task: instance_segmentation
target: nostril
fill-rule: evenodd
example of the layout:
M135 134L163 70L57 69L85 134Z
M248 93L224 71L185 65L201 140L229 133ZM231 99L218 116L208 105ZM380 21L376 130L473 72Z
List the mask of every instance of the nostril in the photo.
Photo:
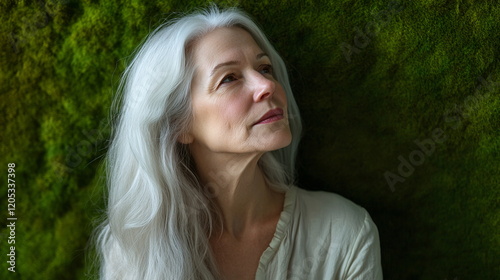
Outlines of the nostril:
M271 95L271 93L269 92L265 93L261 96L261 99L264 99Z

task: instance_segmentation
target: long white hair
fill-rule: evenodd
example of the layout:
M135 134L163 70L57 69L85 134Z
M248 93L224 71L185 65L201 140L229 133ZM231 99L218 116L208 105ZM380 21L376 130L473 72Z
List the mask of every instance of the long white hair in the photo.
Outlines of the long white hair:
M150 280L181 279L217 279L217 272L208 242L215 219L214 210L209 194L199 182L194 170L192 159L186 146L177 141L190 125L191 115L190 88L194 70L190 56L190 43L216 28L236 26L243 28L251 34L257 43L270 58L275 76L284 88L287 96L289 121L292 134L292 142L289 146L263 155L258 162L271 186L284 190L295 182L294 164L301 131L301 121L297 105L292 94L284 62L257 26L248 16L234 8L222 10L212 6L205 10L191 14L163 24L153 31L139 48L123 75L115 103L120 107L107 160L107 175L109 192L106 219L98 230L97 239L100 262L100 279L146 279Z

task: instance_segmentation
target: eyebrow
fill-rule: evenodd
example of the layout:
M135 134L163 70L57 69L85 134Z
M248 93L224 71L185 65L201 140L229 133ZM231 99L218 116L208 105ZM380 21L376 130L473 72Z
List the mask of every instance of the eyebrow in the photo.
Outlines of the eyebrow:
M213 68L211 72L209 77L213 76L218 69L225 66L236 65L240 63L239 61L227 61L229 62L224 62L217 65ZM265 53L260 53L256 55L256 58L257 60L262 58L266 56L267 57L269 56Z

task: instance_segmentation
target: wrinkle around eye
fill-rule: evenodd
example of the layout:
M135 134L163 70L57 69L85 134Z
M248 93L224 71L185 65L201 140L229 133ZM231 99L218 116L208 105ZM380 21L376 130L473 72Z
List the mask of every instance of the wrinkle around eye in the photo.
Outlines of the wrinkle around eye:
M217 88L228 86L244 77L242 76L241 75L241 74L233 72L224 76L218 83L216 86L216 89L219 89Z

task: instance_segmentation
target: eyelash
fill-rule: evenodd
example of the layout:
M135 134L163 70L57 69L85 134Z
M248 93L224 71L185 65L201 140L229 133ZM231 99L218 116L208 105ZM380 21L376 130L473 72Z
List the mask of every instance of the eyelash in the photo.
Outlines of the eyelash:
M267 73L265 74L269 74L273 75L273 68L271 64L265 64L262 70L266 70L269 72Z
M235 73L232 73L225 76L224 76L219 85L232 82L236 80L237 80L236 75ZM273 70L272 65L268 64L266 64L258 71L262 74L268 74L273 75ZM231 81L225 81L229 78L233 78L232 79ZM268 72L263 73L261 72L266 71Z

